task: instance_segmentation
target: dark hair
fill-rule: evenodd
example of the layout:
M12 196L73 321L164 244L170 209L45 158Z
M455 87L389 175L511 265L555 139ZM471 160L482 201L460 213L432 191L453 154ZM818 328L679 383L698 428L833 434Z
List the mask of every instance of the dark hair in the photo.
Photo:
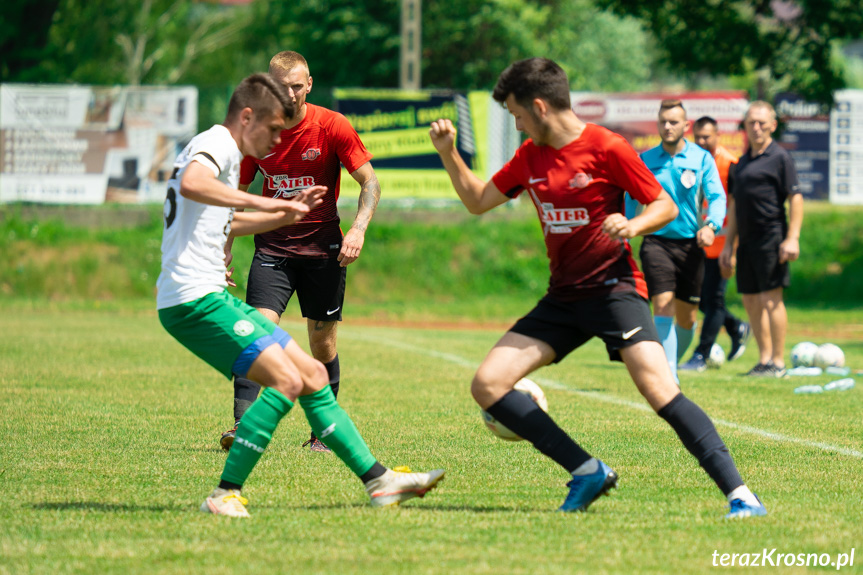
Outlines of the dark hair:
M711 125L715 128L718 128L718 122L713 118L709 116L702 116L693 123L693 129L700 129L707 125Z
M534 98L539 98L545 100L551 108L559 110L569 109L571 105L569 83L565 72L560 66L550 59L536 57L514 62L501 73L493 91L493 98L500 103L504 103L511 94L519 105L529 108Z
M266 117L274 114L280 107L286 119L293 119L295 112L295 108L286 88L272 78L269 74L257 73L246 77L235 89L230 100L227 113L227 119L233 119L243 108L251 108L257 116Z
M682 109L685 114L685 109L681 100L677 99L666 99L661 101L659 113L661 113L665 110L672 109L678 107Z

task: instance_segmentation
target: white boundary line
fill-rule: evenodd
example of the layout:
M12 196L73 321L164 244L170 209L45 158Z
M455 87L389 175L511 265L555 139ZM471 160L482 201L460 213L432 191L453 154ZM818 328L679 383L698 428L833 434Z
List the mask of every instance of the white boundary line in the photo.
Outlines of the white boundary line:
M812 441L720 419L712 419L716 425L768 439L781 442L796 444L852 457L863 460L863 452L821 442ZM428 349L399 341L376 336L371 336L367 333L362 336L355 338L364 341L371 341L425 356L437 358L467 368L474 370L478 368L479 364L454 354ZM584 396L599 401L628 407L634 409L653 413L652 409L646 404L632 401L601 392L572 389L566 385L551 379L543 378L532 378L537 382L548 388Z

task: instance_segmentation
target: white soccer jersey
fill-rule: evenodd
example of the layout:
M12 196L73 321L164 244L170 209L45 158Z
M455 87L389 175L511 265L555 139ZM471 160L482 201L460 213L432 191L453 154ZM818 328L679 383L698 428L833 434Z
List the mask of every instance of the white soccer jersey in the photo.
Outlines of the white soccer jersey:
M172 175L168 182L164 211L164 223L161 273L157 282L157 310L191 302L210 293L221 291L227 287L224 247L231 228L234 209L207 205L182 197L179 192L180 182L187 167L194 160L211 169L219 180L234 188L238 187L241 152L227 128L216 124L210 129L194 137L176 159Z

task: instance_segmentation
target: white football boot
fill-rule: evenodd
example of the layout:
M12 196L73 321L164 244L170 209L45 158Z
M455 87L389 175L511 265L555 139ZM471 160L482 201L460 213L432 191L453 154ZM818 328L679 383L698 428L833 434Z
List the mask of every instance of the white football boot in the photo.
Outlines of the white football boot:
M368 481L365 485L366 492L371 497L371 505L375 507L385 507L396 506L414 497L422 497L442 480L445 473L444 469L438 469L425 473L412 473L408 467L397 467L388 470L380 477Z
M251 517L245 507L248 503L247 499L241 496L239 490L229 490L220 488L216 488L208 498L202 504L200 510L205 513L210 513L218 515L223 515L231 517Z

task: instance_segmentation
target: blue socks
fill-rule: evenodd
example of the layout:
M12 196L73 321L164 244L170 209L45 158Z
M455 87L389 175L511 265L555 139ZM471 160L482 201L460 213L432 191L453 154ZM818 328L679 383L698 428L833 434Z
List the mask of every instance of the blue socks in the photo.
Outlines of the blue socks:
M673 324L674 322L674 317L656 316L654 318L660 342L663 348L675 382L679 385L679 380L677 374L677 351L678 347L677 334Z

